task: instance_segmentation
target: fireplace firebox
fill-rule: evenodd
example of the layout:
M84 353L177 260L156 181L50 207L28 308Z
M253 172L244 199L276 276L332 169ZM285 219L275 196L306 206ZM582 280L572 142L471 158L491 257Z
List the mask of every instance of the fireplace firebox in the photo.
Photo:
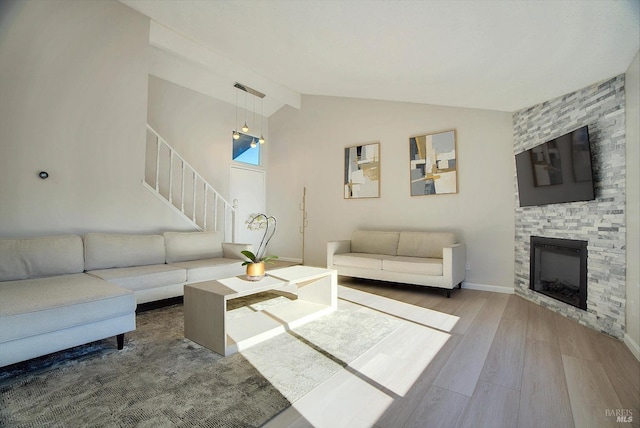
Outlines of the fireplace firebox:
M587 241L530 236L530 289L547 296L584 310L587 308Z

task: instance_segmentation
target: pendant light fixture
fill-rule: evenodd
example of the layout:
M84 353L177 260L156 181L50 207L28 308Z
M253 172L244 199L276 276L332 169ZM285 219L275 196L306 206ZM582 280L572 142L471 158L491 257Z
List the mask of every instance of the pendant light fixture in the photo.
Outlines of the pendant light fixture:
M247 111L246 94L247 94L245 91L245 97L244 95L245 100L244 101L245 119L244 124L242 128L242 131L246 133L247 132L249 131L249 128L247 124Z
M254 96L252 113L253 115L253 126L255 126L255 113L256 115L255 97L260 98L261 102L260 132L260 138L252 137L250 145L253 148L257 147L257 144L263 144L265 141L262 130L263 110L263 102L264 94L254 89L237 82L235 82L234 87L245 92L244 108L245 110L245 119L244 124L241 130L246 133L250 129L247 123L247 93ZM238 96L236 90L236 129L237 129ZM237 130L234 130L233 138L237 140L240 136Z
M260 133L259 144L264 144L265 142L265 140L263 136L263 129L262 125L263 121L263 100L261 97L261 106L260 125Z
M238 140L240 136L237 130L238 128L238 89L236 86L236 100L235 123L235 127L232 135L234 140Z

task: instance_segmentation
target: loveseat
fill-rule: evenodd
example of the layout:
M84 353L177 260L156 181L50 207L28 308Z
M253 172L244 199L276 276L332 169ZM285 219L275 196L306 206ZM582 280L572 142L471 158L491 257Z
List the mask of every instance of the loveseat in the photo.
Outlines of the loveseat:
M166 232L161 235L136 235L89 233L83 236L71 235L22 239L0 239L0 367L93 341L116 336L118 349L123 349L124 333L135 330L135 312L137 304L183 295L183 284L243 274L241 250L253 248L246 244L223 243L218 232Z
M449 298L454 287L460 287L465 278L466 252L464 244L458 243L454 233L434 231L388 231L354 230L350 240L331 241L327 243L327 268L337 270L339 275L393 282L435 287L446 289Z

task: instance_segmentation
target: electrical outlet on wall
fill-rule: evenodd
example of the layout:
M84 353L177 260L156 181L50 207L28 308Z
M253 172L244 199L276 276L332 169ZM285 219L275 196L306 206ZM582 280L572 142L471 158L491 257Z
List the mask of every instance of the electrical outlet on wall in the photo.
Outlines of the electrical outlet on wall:
M470 271L471 269L471 267L470 262L466 262L466 266L465 267L466 271Z

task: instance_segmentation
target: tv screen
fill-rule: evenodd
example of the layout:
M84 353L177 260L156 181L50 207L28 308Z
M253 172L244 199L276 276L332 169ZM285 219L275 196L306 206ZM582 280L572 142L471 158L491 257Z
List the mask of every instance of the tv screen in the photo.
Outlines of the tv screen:
M520 153L515 156L520 207L590 200L595 199L588 128L585 126Z

